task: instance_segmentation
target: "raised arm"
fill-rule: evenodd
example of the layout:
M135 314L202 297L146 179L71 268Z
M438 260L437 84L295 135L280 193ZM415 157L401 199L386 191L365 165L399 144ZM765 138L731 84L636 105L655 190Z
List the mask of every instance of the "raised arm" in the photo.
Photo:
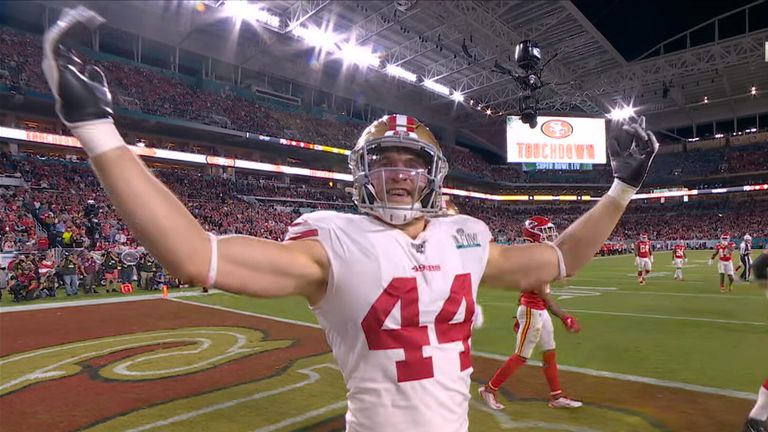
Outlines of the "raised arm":
M492 244L484 277L485 282L498 288L515 288L525 290L539 290L548 282L573 275L587 263L610 235L636 190L640 187L659 145L653 134L645 130L645 120L641 117L638 123L627 125L614 124L609 128L608 147L615 180L609 191L596 205L564 231L553 244L538 244L518 246L503 246Z
M215 286L228 291L256 296L283 296L297 294L315 301L322 295L328 275L328 259L322 246L316 240L284 243L244 236L225 237L218 240L208 234L170 190L151 174L143 163L127 146L114 126L111 96L103 73L94 66L84 67L81 61L59 45L59 38L77 22L97 26L102 20L92 12L83 8L63 11L61 20L44 35L43 70L56 100L56 112L80 141L100 182L117 211L139 240L172 274L192 283L211 285L215 275Z

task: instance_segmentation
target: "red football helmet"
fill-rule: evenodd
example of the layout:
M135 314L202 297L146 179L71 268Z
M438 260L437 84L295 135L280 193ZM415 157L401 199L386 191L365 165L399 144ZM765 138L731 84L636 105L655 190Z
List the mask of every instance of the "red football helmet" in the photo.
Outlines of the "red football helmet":
M523 236L526 241L534 243L541 243L547 241L552 242L557 238L558 234L556 227L551 222L548 218L541 216L534 216L525 221L523 229Z
M730 240L730 233L728 232L724 232L720 237L721 242L724 243L728 243Z
M648 234L646 233L641 233L640 236L640 240L643 241L648 241Z

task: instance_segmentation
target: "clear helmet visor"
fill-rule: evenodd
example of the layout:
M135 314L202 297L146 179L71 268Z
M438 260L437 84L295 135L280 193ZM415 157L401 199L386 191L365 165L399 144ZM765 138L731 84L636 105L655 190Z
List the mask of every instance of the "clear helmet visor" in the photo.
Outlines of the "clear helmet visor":
M380 167L370 171L371 188L376 200L386 206L412 206L419 202L425 197L427 188L429 181L426 169L418 169L391 167Z

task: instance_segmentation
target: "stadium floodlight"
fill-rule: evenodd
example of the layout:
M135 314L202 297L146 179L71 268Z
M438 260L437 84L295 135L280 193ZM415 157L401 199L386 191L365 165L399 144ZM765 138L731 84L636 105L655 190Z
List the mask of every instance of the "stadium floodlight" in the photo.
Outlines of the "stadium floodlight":
M381 61L380 57L372 52L370 47L362 46L351 43L347 43L340 46L340 50L339 55L345 63L349 63L356 64L363 67L368 66L378 67Z
M337 43L341 36L335 34L330 30L326 30L315 27L303 27L299 26L294 28L292 31L293 34L309 43L309 44L327 51L334 52L338 50Z
M251 4L247 1L243 0L228 0L223 4L223 8L226 12L237 20L256 21L266 24L274 28L278 28L280 24L280 17L272 14L267 11L260 6L255 4Z
M259 9L254 12L253 18L257 21L268 25L277 28L280 26L280 17L272 14L263 9Z
M457 102L462 102L464 101L464 97L462 93L459 92L454 90L450 98Z
M752 86L751 89L751 94L752 96L756 95L757 91L756 86Z
M416 74L408 71L400 67L395 65L390 64L386 66L385 70L387 74L403 79L410 82L416 82L418 78Z
M635 115L635 111L634 107L630 106L626 106L622 108L615 108L608 114L608 118L615 120L624 120L629 118Z
M445 96L449 96L451 92L449 88L445 86L430 80L426 80L421 84L427 88L441 94Z

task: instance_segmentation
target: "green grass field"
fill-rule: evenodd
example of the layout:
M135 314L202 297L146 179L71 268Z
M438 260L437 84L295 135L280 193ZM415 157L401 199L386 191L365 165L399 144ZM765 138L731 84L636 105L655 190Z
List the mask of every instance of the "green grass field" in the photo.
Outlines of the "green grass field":
M736 282L731 293L720 294L716 265L707 266L708 251L690 251L684 282L674 281L670 252L656 253L653 272L644 286L637 285L633 256L595 258L576 278L553 285L553 291L561 306L579 318L583 328L581 334L568 334L556 323L559 362L565 365L741 391L753 392L768 373L768 302L763 292L754 285ZM486 320L484 328L474 331L473 351L506 355L515 349L512 328L518 293L481 287L478 300L483 307ZM317 322L302 298L263 300L220 293L185 298L194 301L311 323ZM105 298L103 291L99 295L68 297L64 296L26 304ZM13 307L8 295L3 295L2 307ZM147 294L139 291L133 295Z

